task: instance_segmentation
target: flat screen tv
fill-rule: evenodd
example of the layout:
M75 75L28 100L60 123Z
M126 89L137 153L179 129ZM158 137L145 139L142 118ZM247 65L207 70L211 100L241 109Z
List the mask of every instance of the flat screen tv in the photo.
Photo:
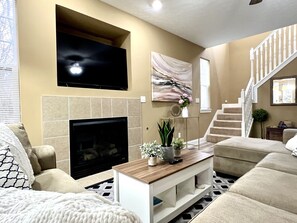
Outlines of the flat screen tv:
M57 32L57 78L58 86L63 86L104 89L127 90L128 88L127 65L126 54L126 50L124 49L108 45L72 35L60 32Z

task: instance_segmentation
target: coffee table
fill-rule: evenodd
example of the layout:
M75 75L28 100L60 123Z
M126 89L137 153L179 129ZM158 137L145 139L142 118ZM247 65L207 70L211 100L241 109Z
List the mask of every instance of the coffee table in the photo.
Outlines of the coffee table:
M147 159L141 159L115 166L112 168L114 173L114 193L115 201L117 201L124 207L136 213L144 223L163 222L168 222L200 199L208 193L212 195L213 161L213 155L195 150L185 150L182 154L183 161L173 165L163 162L153 167L148 166ZM159 198L162 202L154 206L153 202L154 198Z

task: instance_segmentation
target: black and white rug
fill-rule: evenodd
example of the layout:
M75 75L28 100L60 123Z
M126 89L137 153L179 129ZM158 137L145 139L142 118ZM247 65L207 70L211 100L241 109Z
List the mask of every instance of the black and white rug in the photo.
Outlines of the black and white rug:
M189 208L175 218L169 223L186 223L191 220L191 219L202 211L213 201L219 196L228 190L230 186L234 183L237 178L230 176L218 174L217 175L214 171L213 180L213 195L212 197L208 195L205 196ZM113 185L113 179L109 179L109 180L95 184L86 188L87 189L91 191L94 191L104 197L112 201L114 200Z

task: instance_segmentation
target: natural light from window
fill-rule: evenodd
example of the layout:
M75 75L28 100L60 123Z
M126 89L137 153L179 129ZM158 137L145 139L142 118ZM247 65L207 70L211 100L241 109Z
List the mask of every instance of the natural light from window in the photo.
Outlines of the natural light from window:
M209 60L208 60L201 58L200 59L200 112L211 112L210 92L210 64Z
M0 0L0 122L8 123L19 122L20 120L20 111L19 88L18 67L17 44L16 23L15 4L15 0Z

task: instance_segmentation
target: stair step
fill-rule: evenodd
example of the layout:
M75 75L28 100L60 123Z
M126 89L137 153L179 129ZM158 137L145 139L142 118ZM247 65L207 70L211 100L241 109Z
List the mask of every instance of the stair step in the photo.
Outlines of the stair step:
M217 116L217 120L236 120L241 121L242 119L242 114L230 113L221 113L223 114L218 114Z
M211 127L210 129L210 133L213 134L223 135L234 136L241 136L241 128L234 128L218 127Z
M223 135L215 134L208 134L206 137L206 141L209 142L213 143L217 143L219 142L230 138L234 136Z
M241 115L242 112L242 108L240 107L225 107L223 111L225 113L240 113Z
M237 128L241 128L241 121L227 120L215 120L214 123L214 127L224 127Z

